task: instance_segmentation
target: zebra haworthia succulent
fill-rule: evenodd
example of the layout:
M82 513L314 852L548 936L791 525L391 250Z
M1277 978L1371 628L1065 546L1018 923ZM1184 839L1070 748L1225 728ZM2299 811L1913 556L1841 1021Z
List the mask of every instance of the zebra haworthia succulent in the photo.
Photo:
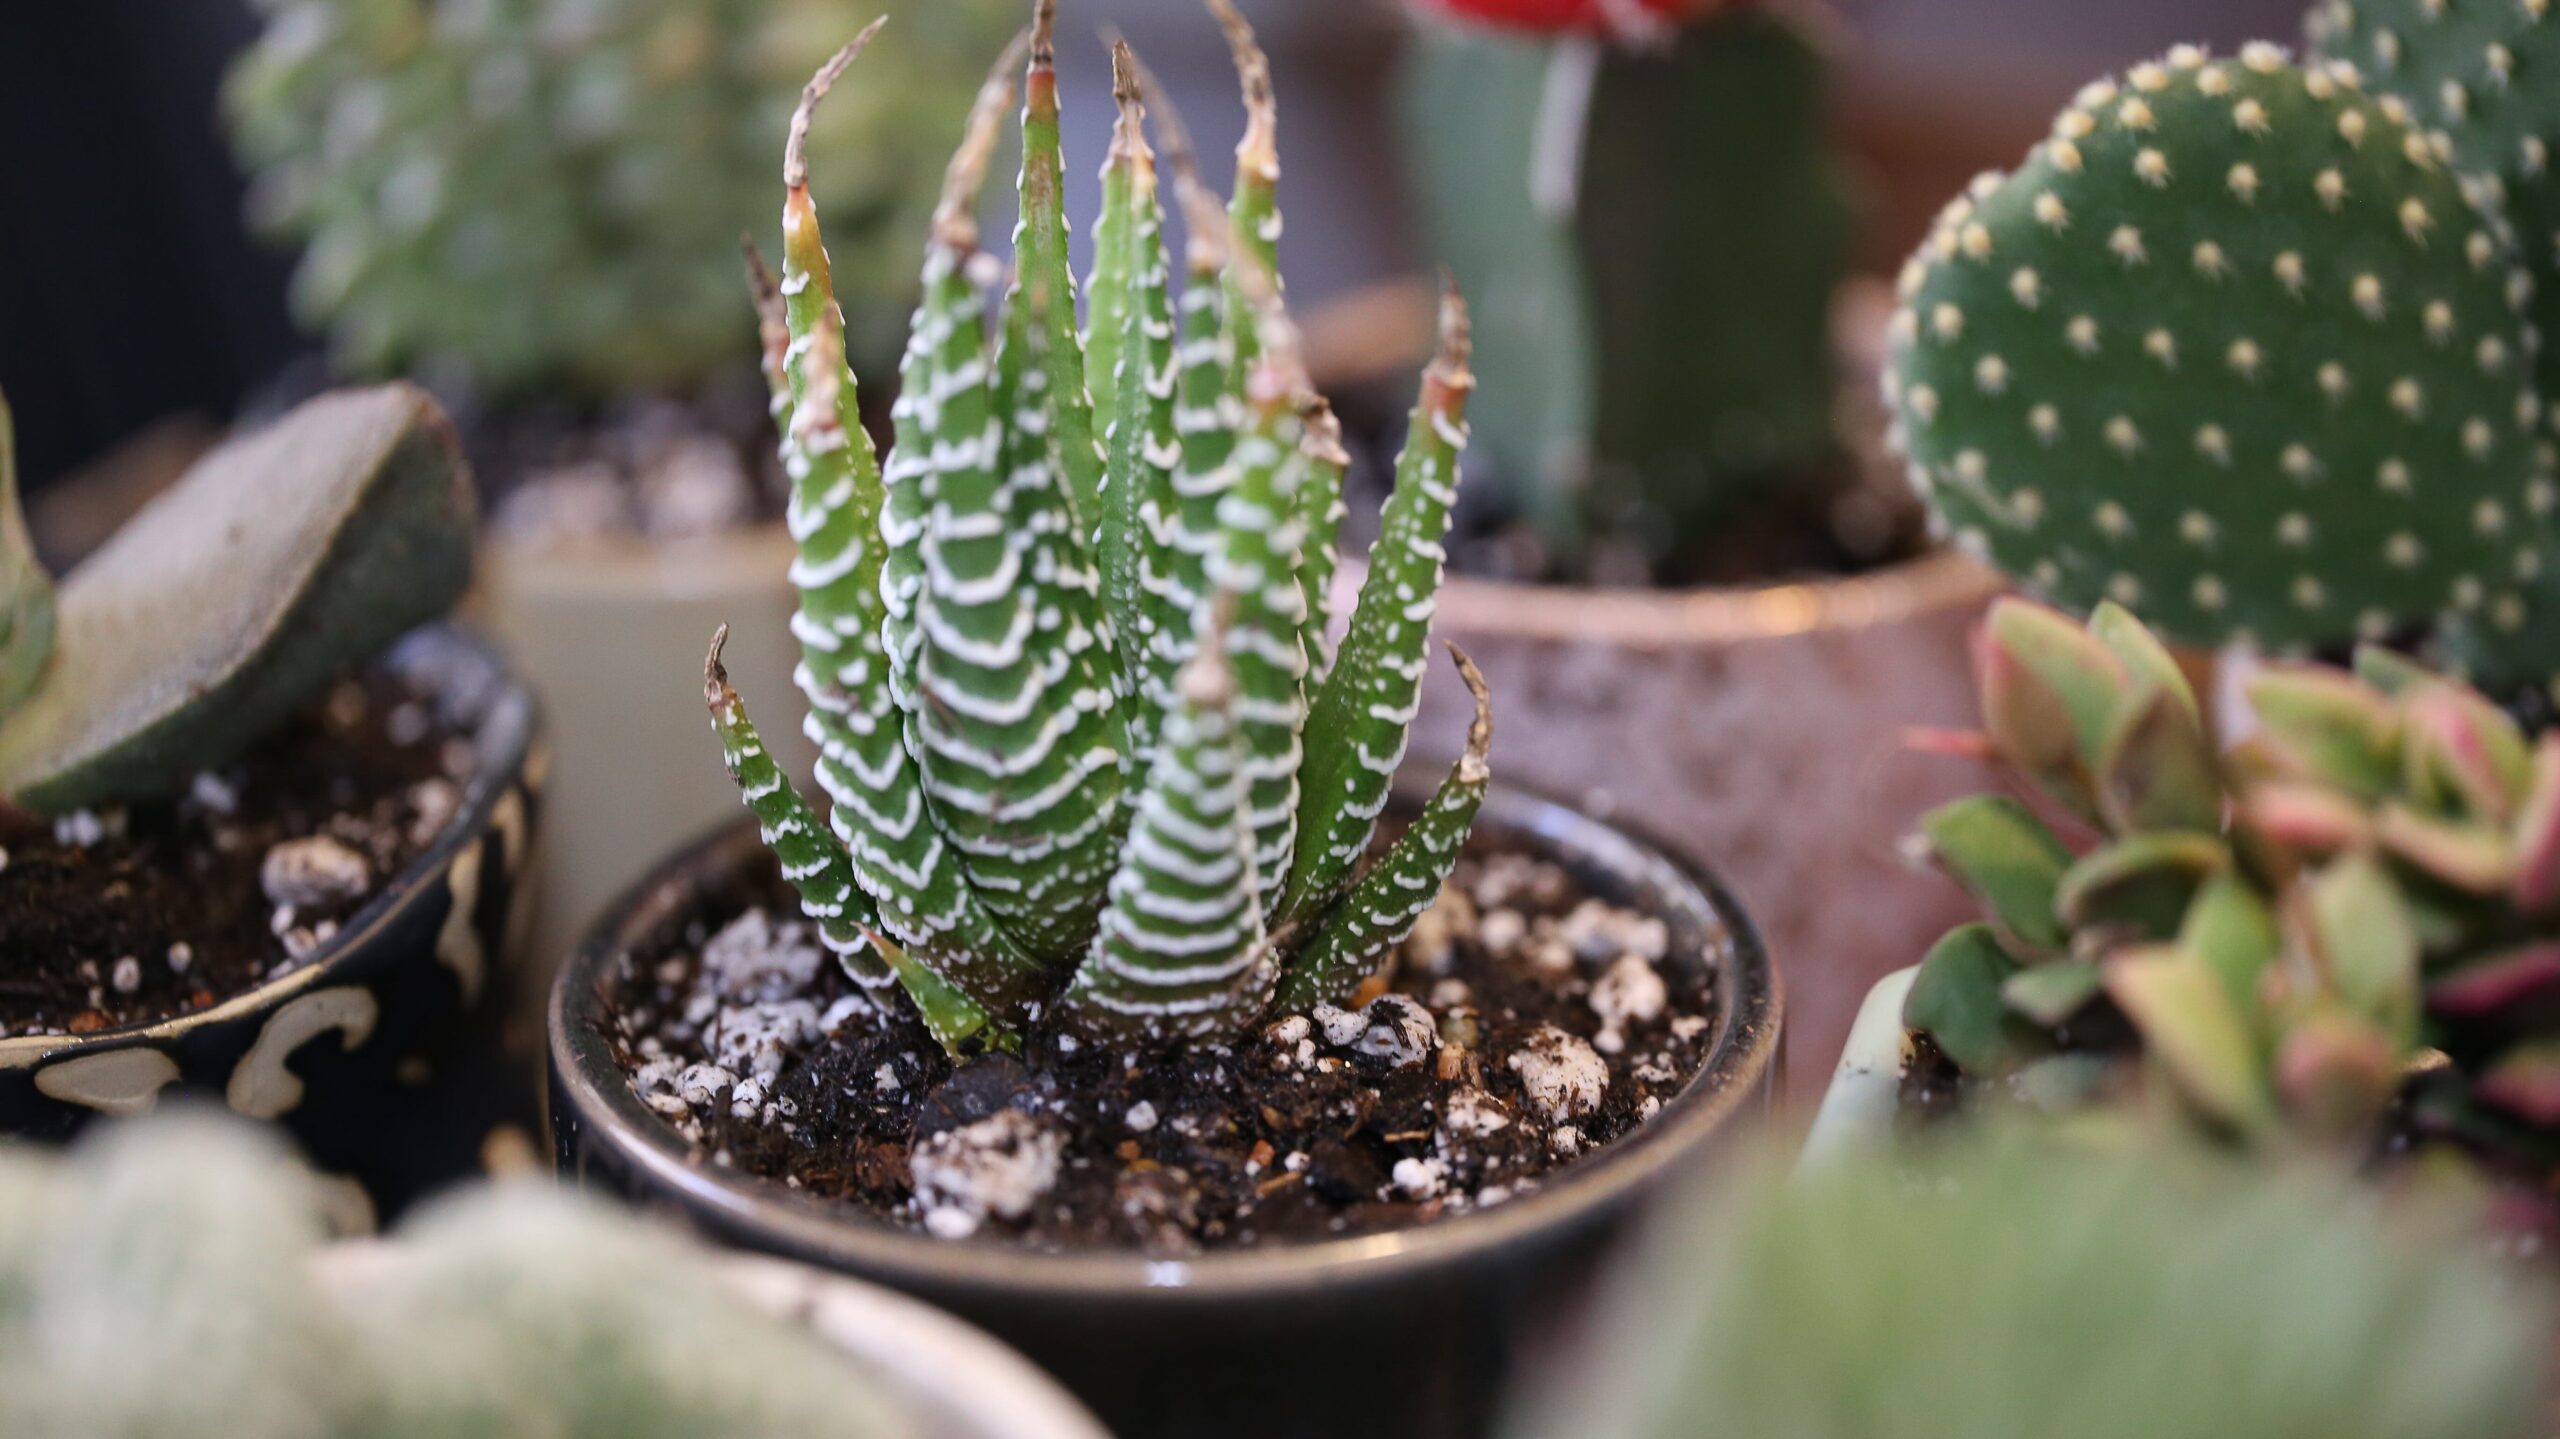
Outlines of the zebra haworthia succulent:
M2346 65L2297 66L2281 48L2260 43L2221 59L2189 46L2084 90L2015 174L1986 177L1952 203L1903 275L1888 385L1914 475L1955 537L2058 602L2081 610L2104 598L2139 608L2176 638L2207 643L2247 636L2280 649L2309 651L2433 626L2484 677L2539 680L2555 670L2548 592L2555 466L2532 369L2542 340L2530 316L2535 287L2488 186L2459 176L2450 144L2424 131L2399 99L2369 95Z
M1360 604L1329 667L1322 626L1343 467L1337 429L1306 375L1276 277L1276 119L1265 60L1239 15L1221 5L1251 116L1231 205L1207 196L1171 116L1157 119L1190 231L1185 292L1174 300L1141 74L1125 44L1115 47L1118 108L1082 325L1067 257L1052 0L1039 0L1027 39L987 79L953 162L932 231L885 464L861 429L804 157L810 115L879 26L867 31L812 79L786 145L782 273L757 285L796 538L800 671L831 814L823 823L769 757L713 654L705 691L729 766L808 912L857 981L907 991L936 1037L952 1050L1014 1044L1024 1024L1059 1023L1128 1043L1235 1036L1272 1008L1345 998L1375 971L1446 878L1484 794L1490 723L1481 677L1458 657L1480 711L1463 757L1415 822L1361 873L1414 713L1472 383L1465 308L1452 292ZM990 327L980 293L994 266L979 248L978 199L1025 54L1017 265Z

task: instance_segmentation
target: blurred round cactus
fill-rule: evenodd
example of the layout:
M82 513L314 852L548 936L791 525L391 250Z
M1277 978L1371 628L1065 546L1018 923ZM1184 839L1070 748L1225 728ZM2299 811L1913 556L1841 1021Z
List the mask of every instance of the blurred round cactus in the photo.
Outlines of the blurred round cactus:
M2088 1153L2004 1132L1916 1153L1862 1155L1790 1179L1781 1163L1765 1166L1715 1208L1696 1209L1662 1226L1625 1279L1572 1384L1520 1415L1510 1434L1632 1439L1708 1435L1779 1439L2039 1439L2065 1433L2080 1439L2478 1439L2535 1434L2546 1355L2535 1312L2451 1213L2414 1205L2395 1210L2337 1175L2218 1164L2179 1147Z
M330 333L341 364L362 372L443 367L499 394L543 388L591 396L631 388L681 388L755 349L754 327L741 319L738 235L770 225L774 155L803 80L843 37L844 9L815 0L261 0L267 27L229 76L227 106L241 154L257 176L252 206L261 225L307 246L295 279L297 308ZM839 249L859 258L839 271L855 351L891 359L917 271L907 237L922 231L940 183L939 142L964 116L983 60L1020 20L1010 0L879 0L901 33L901 60L838 99L823 123L844 138L815 145Z

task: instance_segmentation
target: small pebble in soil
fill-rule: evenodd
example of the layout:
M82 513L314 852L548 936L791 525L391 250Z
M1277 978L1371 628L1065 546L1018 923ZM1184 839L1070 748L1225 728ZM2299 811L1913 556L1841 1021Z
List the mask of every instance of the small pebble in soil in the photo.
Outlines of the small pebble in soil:
M286 910L329 909L365 894L371 883L370 865L364 856L337 839L323 833L284 841L268 849L260 869L261 888L271 902Z
M1056 1122L1007 1107L977 1121L931 1135L915 1146L910 1162L926 1227L943 1238L965 1237L990 1218L1021 1219L1056 1183L1064 1141Z
M1593 1046L1582 1038L1550 1025L1541 1027L1508 1061L1510 1068L1519 1075L1530 1103L1552 1121L1566 1121L1599 1109L1609 1080L1608 1066Z

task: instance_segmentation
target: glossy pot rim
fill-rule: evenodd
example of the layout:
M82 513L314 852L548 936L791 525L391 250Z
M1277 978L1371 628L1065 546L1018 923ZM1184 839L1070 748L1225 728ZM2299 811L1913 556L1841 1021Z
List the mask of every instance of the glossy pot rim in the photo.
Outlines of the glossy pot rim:
M1653 885L1680 888L1723 925L1730 941L1711 957L1721 1009L1715 1042L1687 1088L1639 1130L1540 1186L1493 1208L1387 1233L1164 1259L1122 1251L1041 1252L994 1240L940 1240L880 1223L763 1180L694 1163L684 1142L634 1096L602 1032L598 978L632 938L684 910L698 875L741 862L761 846L751 822L740 820L685 848L626 893L595 927L556 978L546 1021L555 1092L576 1110L585 1143L607 1145L651 1182L737 1230L752 1231L777 1251L903 1287L1074 1303L1157 1293L1169 1303L1281 1297L1456 1275L1537 1235L1572 1232L1610 1216L1692 1157L1762 1099L1775 1071L1783 1007L1782 983L1748 915L1716 876L1670 849L1511 786L1494 786L1479 823Z
M538 788L547 760L541 741L540 708L530 689L491 644L448 623L438 623L413 632L395 644L383 661L397 668L431 668L429 656L461 655L490 687L485 711L471 734L475 763L455 813L433 844L391 879L307 962L197 1011L78 1034L28 1035L0 1039L0 1069L28 1067L91 1048L103 1050L172 1039L197 1029L272 1009L304 991L341 982L346 963L395 927L408 904L467 847L500 822L499 810L524 787ZM514 824L527 824L520 797L511 799L519 808Z
M2009 587L2003 576L1952 548L1940 545L1908 559L1858 574L1742 586L1675 589L1596 587L1480 579L1452 573L1443 584L1436 615L1455 634L1495 632L1538 641L1654 649L1710 646L1898 624L1949 608L1981 607Z

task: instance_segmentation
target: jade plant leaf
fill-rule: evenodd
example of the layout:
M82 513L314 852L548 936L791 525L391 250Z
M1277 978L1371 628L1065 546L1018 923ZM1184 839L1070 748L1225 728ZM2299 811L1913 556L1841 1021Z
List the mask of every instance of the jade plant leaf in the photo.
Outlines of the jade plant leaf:
M2193 956L2165 946L2128 953L2108 963L2106 990L2141 1032L2152 1059L2163 1068L2180 1093L2215 1118L2243 1130L2264 1129L2273 1118L2274 1108L2255 1040L2217 975Z
M2194 895L2207 879L2230 868L2231 854L2219 840L2201 833L2140 833L2112 842L2082 857L2065 875L2057 892L2057 911L2069 926L2124 925L2163 940L2174 935Z
M52 812L173 791L194 772L228 761L348 668L455 604L469 580L473 499L449 423L422 389L397 384L323 395L209 455L67 578L59 594L58 655L44 682L0 728L0 794L21 807Z
M2261 725L2260 748L2289 773L2330 784L2361 800L2375 800L2395 788L2395 722L2388 700L2342 673L2306 667L2290 667L2263 672L2247 685L2247 697Z
M2012 975L2002 986L2003 998L2011 1009L2048 1028L2061 1026L2093 1000L2102 988L2101 972L2095 961L2069 960L2031 966Z
M55 624L52 581L36 558L21 507L15 471L13 428L5 397L0 397L0 718L4 718L22 702L41 677L52 652Z
M2218 975L2240 1013L2253 1019L2262 1009L2261 980L2280 952L2281 935L2273 912L2248 881L2228 871L2206 881L2189 906L2178 935L2178 946Z
M2035 949L2058 950L2069 936L2055 914L2055 888L2073 860L2068 848L2022 805L2004 796L1977 795L1951 802L1923 817L1920 829L1933 856L1979 902L2006 936Z
M2102 812L2117 832L2160 831L2219 832L2222 820L2223 786L2216 755L2189 698L2146 680L2144 688L2123 705L2104 743L2096 770Z
M2311 878L2302 894L2308 937L2340 997L2359 1014L2382 1025L2398 1040L2414 1038L2418 1017L2420 944L2398 885L2375 859L2355 854L2339 860Z
M2009 1071L2026 1056L2008 1012L2002 986L2020 969L1988 925L1968 924L1947 933L1924 958L1905 1001L1904 1020L1907 1028L1926 1035L1967 1074L1989 1075Z

